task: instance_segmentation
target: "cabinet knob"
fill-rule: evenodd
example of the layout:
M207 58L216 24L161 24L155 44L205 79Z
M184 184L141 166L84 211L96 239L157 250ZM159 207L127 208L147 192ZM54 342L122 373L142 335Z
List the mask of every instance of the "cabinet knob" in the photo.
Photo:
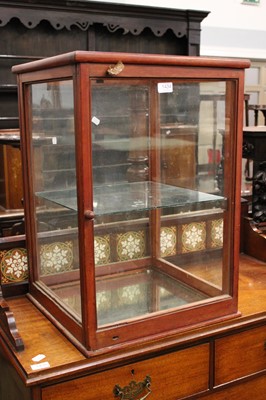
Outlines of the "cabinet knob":
M119 397L121 400L125 399L132 400L143 400L147 398L151 393L151 378L147 375L144 380L141 382L132 381L126 386L122 388L118 385L115 385L113 392L115 397ZM138 397L141 396L143 397Z
M84 214L85 218L90 220L94 218L95 217L95 213L91 210L86 210Z

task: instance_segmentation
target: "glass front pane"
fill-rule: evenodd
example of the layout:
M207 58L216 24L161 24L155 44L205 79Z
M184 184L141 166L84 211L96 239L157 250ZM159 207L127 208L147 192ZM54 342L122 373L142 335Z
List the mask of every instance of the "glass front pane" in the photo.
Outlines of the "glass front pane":
M141 318L174 309L194 306L200 302L207 302L218 296L230 293L228 260L223 251L223 239L227 234L228 183L224 179L224 170L229 163L230 130L229 105L227 99L233 100L233 84L219 81L186 83L179 80L172 81L103 79L92 80L91 135L92 139L94 232L94 258L96 282L97 321L99 327L134 318ZM36 213L38 281L41 286L49 289L55 301L61 302L72 315L81 320L76 174L73 87L72 80L44 83L31 85L34 186Z
M37 249L37 281L44 287L49 288L55 300L63 301L65 307L74 315L80 316L80 294L77 211L76 188L75 134L74 129L74 117L73 84L71 80L38 83L31 85L32 147L33 161L33 185L35 197L35 216L37 235L36 243Z
M230 272L223 254L223 238L226 231L225 221L228 205L226 184L224 180L224 165L231 160L224 160L224 155L230 153L224 149L229 143L230 122L226 101L233 89L227 82L195 82L185 83L181 81L127 80L106 79L92 81L92 99L91 122L93 158L93 205L95 214L94 225L94 255L96 279L98 327L133 318L138 318L180 307L188 307L224 294L229 294L229 280Z

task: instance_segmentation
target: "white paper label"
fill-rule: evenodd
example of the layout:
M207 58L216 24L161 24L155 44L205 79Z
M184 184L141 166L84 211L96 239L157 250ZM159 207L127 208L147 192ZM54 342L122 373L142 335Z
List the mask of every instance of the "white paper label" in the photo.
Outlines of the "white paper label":
M31 361L37 362L42 361L46 356L43 354L39 354L37 355L31 359L33 360Z
M49 362L44 362L42 363L31 365L31 369L34 371L47 368L50 368L50 366Z
M158 93L172 93L173 91L173 83L171 82L160 82L162 83L158 83L157 87L158 91Z
M92 120L92 123L96 124L94 125L99 125L100 123L100 119L99 119L95 116L93 116L91 122Z

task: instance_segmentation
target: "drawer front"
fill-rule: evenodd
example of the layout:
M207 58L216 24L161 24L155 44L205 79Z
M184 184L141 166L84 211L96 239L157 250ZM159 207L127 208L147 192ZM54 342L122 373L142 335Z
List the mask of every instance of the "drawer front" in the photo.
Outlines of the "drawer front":
M247 376L266 369L266 326L253 329L237 334L216 340L215 345L215 385L218 385L238 379L242 377Z
M234 385L226 389L217 391L203 397L200 397L200 400L265 400L266 386L266 375L265 375L258 378L247 381L237 385Z
M132 390L135 391L135 385L130 382L134 381L137 383L145 381L145 377L149 376L151 380L150 388L142 391L135 399L138 399L147 394L149 399L160 400L164 399L171 400L175 400L195 393L207 391L209 382L209 344L202 345L136 363L77 379L51 386L42 389L42 400L79 400L122 399L122 395L115 397L113 391L116 385L122 390L131 383Z

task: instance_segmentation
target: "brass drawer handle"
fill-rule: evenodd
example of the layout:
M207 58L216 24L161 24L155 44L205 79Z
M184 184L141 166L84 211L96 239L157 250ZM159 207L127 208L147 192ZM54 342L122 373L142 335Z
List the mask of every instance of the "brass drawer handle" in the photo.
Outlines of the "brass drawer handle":
M151 393L152 392L150 387L151 385L151 378L147 375L144 380L145 381L140 382L132 381L126 386L122 388L118 385L115 385L113 392L115 396L116 397L120 397L121 400L143 400L147 398ZM139 396L142 395L142 397L136 397Z

